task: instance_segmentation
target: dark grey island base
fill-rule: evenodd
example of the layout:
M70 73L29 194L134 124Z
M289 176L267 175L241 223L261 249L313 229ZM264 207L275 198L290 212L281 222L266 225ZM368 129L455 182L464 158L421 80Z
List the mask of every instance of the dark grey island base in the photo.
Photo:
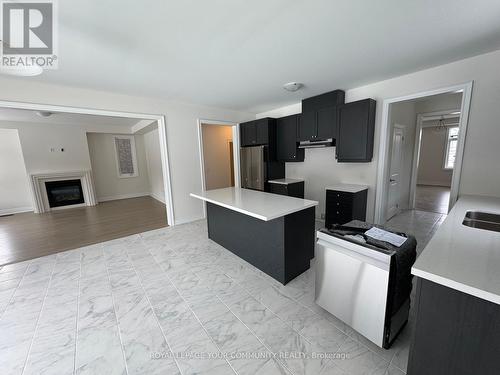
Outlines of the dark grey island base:
M211 203L207 202L208 237L283 284L287 283L305 271L310 268L310 261L314 256L315 232L315 208L312 207L283 216L272 220L266 221Z
M415 333L411 344L407 374L412 375L496 375L500 373L500 305L435 283L424 279L419 278L417 282L417 313Z

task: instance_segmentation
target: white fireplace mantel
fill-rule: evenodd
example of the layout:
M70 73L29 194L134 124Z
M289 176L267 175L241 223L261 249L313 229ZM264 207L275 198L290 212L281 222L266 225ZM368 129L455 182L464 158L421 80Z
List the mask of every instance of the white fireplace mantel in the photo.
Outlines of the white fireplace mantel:
M30 175L31 187L33 196L34 208L34 213L43 213L51 210L48 202L45 184L48 181L57 181L71 179L80 179L81 181L85 204L87 206L93 206L97 205L97 201L94 188L91 171L89 170L84 170L80 171L60 172L52 172L33 174Z

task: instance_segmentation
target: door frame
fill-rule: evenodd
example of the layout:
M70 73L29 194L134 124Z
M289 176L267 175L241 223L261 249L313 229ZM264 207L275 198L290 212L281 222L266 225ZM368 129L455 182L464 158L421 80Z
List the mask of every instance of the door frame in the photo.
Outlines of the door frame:
M463 92L462 98L460 122L460 130L458 140L457 156L455 162L451 188L449 210L452 207L458 198L460 180L462 167L464 148L472 94L473 85L473 81L464 83L398 97L385 99L382 105L382 114L379 141L380 146L378 160L375 204L374 221L378 224L384 224L388 184L387 175L388 171L390 127L390 111L391 105L400 102L440 94L455 92Z
M393 143L394 135L394 131L397 129L401 130L403 135L402 138L402 148L404 145L406 133L406 126L401 124L394 123L393 128L392 137L392 141ZM387 206L389 202L389 195L390 191L389 187L387 191L386 210L386 218L388 215L388 207ZM401 161L403 160L404 154L404 147L401 151ZM401 180L399 183L399 192L401 192ZM398 214L401 210L398 205L397 213L394 216ZM401 201L401 200L397 201L400 205ZM400 166L402 167L403 162L402 164L400 161ZM389 169L389 178L390 176L390 167ZM390 160L392 161L392 153L391 156L390 154L391 158ZM400 177L401 175L401 167L400 169ZM392 146L394 145L392 142ZM392 151L394 150L392 147Z
M172 194L170 166L168 152L168 147L166 127L166 116L164 115L139 113L135 112L126 112L98 109L78 107L33 103L9 101L0 101L0 107L7 108L32 110L38 111L61 112L79 114L83 114L130 118L135 118L143 120L150 120L157 121L158 125L161 158L162 170L164 185L167 220L167 225L172 226L176 225L175 220Z
M234 175L235 187L240 187L240 155L239 151L240 147L239 126L239 123L227 121L198 118L197 120L198 132L199 160L200 161L201 183L203 192L206 188L205 179L204 161L203 144L202 129L202 125L225 126L232 126L233 150ZM206 218L206 205L204 201L203 205L204 215L203 217Z
M422 122L426 121L443 118L443 119L456 118L458 114L452 115L451 113L461 112L459 107L458 109L450 110L421 113L417 114L417 120L415 134L415 139L413 155L413 159L411 176L410 183L410 195L409 208L414 210L415 204L416 191L418 171L418 166L421 148L421 143L422 129L425 127ZM451 206L451 200L449 203L449 209ZM455 169L454 167L452 173L454 173ZM458 117L462 116L460 114Z

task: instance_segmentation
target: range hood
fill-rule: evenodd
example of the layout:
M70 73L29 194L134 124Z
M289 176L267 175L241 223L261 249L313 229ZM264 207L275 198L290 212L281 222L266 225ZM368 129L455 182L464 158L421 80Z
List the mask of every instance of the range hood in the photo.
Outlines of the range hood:
M315 140L301 141L298 148L315 148L328 147L335 146L335 140L331 138L327 139L319 140Z

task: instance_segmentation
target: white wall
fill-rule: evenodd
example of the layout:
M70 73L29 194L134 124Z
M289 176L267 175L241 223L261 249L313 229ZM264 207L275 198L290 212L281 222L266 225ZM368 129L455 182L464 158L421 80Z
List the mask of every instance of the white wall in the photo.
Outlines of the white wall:
M29 183L26 171L20 141L17 129L0 129L0 215L20 212L32 210L32 204L31 195L29 189Z
M203 206L201 202L189 196L189 192L201 190L201 186L198 142L197 141L197 119L202 118L233 122L242 122L255 118L255 114L164 100L153 98L123 95L113 93L38 82L31 79L23 79L8 77L0 77L0 100L26 102L101 109L118 111L157 114L162 114L166 116L168 149L170 164L174 215L177 223L193 220L203 217Z
M85 131L80 127L74 127L66 125L60 125L33 123L11 122L0 121L0 128L18 129L20 141L23 152L26 170L28 174L48 172L87 170L91 168Z
M205 187L208 190L233 186L232 181L232 173L231 166L232 160L231 153L232 143L230 146L229 142L232 141L232 126L210 125L202 124L203 157L204 161Z
M461 108L462 97L462 93L448 93L446 94L435 95L423 100L417 100L415 103L415 109L417 113L427 113L448 110L455 110Z
M326 185L328 181L333 180L352 182L364 182L371 186L368 197L367 220L373 220L377 166L383 100L403 96L471 81L474 83L465 151L459 194L472 194L492 196L500 196L500 169L498 145L500 141L500 127L498 123L500 116L500 76L497 71L500 64L500 50L489 53L372 84L346 91L346 102L372 97L377 100L374 158L371 163L343 165L330 161L323 166L324 170L316 182L309 181L309 184ZM285 115L300 112L300 105L289 106L287 111L280 109L259 114L259 118L276 114ZM287 172L291 178L291 172L300 174L301 167L290 168L287 164ZM305 157L311 159L309 151ZM312 161L307 159L303 166Z
M443 168L446 149L447 132L445 131L436 132L436 127L426 127L422 129L420 156L418 167L417 180L417 184L428 185L443 186L450 187L452 178L453 170L447 170Z
M163 178L162 169L160 149L158 127L144 134L144 140L149 180L150 195L165 204L165 198Z
M98 201L103 201L117 199L122 199L140 196L149 195L150 191L149 178L144 139L144 135L134 135L137 161L138 177L122 178L118 177L113 134L91 133L87 133L88 147L88 151L90 155L95 188Z

